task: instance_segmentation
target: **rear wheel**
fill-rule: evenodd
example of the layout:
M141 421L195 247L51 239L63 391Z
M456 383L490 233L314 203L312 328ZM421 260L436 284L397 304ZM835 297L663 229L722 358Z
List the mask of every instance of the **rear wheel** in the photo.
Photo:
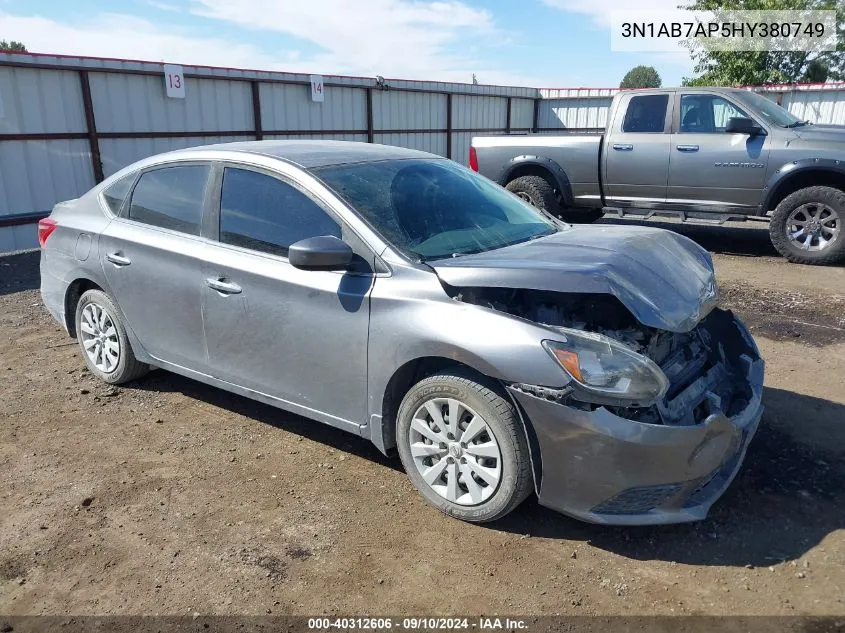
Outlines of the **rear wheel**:
M109 384L121 384L138 378L149 372L149 366L138 361L135 357L116 307L108 295L99 290L89 290L81 296L76 309L76 331L79 344L88 369L95 375Z
M556 194L553 187L543 178L539 176L528 175L519 177L509 182L506 186L507 189L533 206L553 217L558 217L560 213L560 209Z
M397 446L402 463L411 481L429 502L446 514L467 521L481 523L495 520L511 512L531 493L533 487L527 441L519 417L511 402L494 391L484 378L467 372L455 371L440 373L424 379L411 388L401 403L397 419Z
M827 186L815 186L799 190L786 197L777 207L772 215L769 228L771 241L779 253L792 262L814 265L834 264L845 259L845 235L842 230L845 217L845 192Z

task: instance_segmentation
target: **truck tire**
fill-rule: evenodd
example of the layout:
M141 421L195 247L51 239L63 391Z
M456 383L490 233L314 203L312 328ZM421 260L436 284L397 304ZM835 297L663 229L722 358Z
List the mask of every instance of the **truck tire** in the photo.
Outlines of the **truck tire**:
M812 265L824 265L837 263L845 259L845 233L842 228L845 217L845 192L832 187L820 186L812 186L794 192L779 203L772 215L769 228L771 242L779 253L791 262Z
M560 209L554 189L545 179L539 176L528 175L519 177L507 183L506 188L508 190L538 209L554 217L558 217L560 213Z

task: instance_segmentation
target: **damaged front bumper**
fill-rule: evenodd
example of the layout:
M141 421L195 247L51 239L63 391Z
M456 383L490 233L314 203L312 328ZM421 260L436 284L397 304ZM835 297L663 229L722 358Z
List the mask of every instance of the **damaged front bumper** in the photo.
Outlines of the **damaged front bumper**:
M674 523L701 520L732 481L738 471L762 415L763 362L746 328L729 312L717 310L706 320L716 333L713 343L732 364L732 377L742 398L730 402L724 394L708 390L706 373L656 408L678 415L678 424L658 423L631 410L633 420L623 416L625 410L588 406L573 400L560 391L513 384L507 385L534 431L539 451L538 499L542 505L586 521L605 524L630 525ZM679 407L694 409L701 420L691 424Z

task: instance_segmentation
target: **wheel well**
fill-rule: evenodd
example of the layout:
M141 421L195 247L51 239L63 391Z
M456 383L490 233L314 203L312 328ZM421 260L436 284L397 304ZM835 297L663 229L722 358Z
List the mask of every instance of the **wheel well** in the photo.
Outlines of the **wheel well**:
M766 212L774 210L782 200L791 194L801 189L812 186L827 186L839 189L845 191L845 174L831 170L814 170L800 172L778 184L767 205Z
M556 192L560 193L560 187L553 175L548 169L540 165L534 164L517 165L512 171L508 172L506 184L522 176L538 176L544 179Z
M396 442L395 434L396 428L396 418L400 404L406 393L419 381L436 373L449 369L460 368L475 374L489 386L496 384L501 396L508 398L507 394L496 381L491 380L488 376L461 362L442 357L423 357L408 362L396 370L388 383L383 399L382 412L382 431L385 451L395 448Z
M67 330L71 337L76 338L75 323L75 316L76 310L80 297L86 292L93 289L102 290L97 284L88 279L82 278L73 281L69 286L65 294L64 311Z

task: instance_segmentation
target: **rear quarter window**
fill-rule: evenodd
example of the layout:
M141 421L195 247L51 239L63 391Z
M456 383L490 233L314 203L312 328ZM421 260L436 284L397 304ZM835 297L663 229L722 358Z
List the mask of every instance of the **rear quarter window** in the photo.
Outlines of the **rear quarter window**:
M102 191L102 196L107 206L113 214L118 215L125 199L128 194L137 174L133 173L117 180Z

